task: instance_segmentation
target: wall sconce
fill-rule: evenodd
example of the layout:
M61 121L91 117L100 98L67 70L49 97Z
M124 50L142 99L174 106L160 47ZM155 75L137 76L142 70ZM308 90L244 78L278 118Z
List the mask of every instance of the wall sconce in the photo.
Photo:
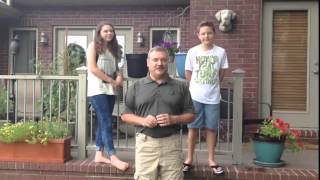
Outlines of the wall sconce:
M12 55L16 55L18 53L19 49L19 41L20 39L18 34L16 34L12 40L11 40L9 48L10 52Z
M137 41L136 42L141 46L139 47L143 47L144 43L144 39L142 34L143 33L139 32L137 34Z
M41 32L40 37L40 44L44 46L46 46L48 43L48 38L44 32Z

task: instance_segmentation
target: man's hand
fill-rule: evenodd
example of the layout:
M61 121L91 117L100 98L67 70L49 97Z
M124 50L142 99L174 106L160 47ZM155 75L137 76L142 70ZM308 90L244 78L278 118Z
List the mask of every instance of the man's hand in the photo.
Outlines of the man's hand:
M171 116L168 114L160 114L156 116L157 122L159 125L159 126L163 127L164 126L168 126L174 124L176 124L176 119L172 116Z
M157 126L157 121L155 117L151 115L147 115L149 116L145 117L141 125L144 127L152 128L156 126Z

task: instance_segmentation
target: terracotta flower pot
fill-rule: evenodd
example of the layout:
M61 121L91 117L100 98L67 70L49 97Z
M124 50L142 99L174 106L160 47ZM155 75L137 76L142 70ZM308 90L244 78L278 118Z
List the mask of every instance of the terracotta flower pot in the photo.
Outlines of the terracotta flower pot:
M52 163L63 163L66 161L71 159L70 150L71 141L71 137L65 139L49 140L49 144L45 145L37 143L38 144L29 144L25 142L8 143L10 144L0 142L0 161L6 161L29 162Z

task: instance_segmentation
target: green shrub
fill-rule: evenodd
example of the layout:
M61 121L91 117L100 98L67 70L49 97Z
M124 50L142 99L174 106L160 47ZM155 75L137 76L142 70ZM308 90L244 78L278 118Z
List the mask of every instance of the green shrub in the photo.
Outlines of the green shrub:
M4 87L0 87L0 119L5 117L5 115L7 111L7 92L5 88Z
M76 104L77 86L77 82L73 81L58 81L56 80L44 82L43 95L43 101L39 100L36 105L42 105L43 113L44 117L56 117L60 114L60 118L65 120L67 116L67 110L71 117L75 114L76 110L75 108ZM86 57L85 50L79 45L71 42L63 52L59 53L55 59L54 63L48 66L45 66L40 63L36 64L39 74L54 75L77 75L76 68L86 65L85 64ZM70 97L68 98L61 98L63 97ZM69 106L67 107L68 102Z
M24 141L31 144L39 143L43 144L47 144L49 140L56 139L60 139L68 137L70 134L66 123L65 122L57 121L51 121L44 120L37 122L33 121L19 122L14 124L12 123L5 123L3 127L1 128L0 129L0 141L3 142L8 143L12 143L20 141Z

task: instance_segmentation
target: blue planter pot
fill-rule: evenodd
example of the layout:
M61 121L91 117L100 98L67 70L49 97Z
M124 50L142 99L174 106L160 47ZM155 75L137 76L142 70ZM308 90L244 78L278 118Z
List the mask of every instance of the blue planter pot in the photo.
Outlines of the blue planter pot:
M177 67L178 76L181 78L185 79L185 65L186 55L188 54L184 53L176 53L175 55L176 69Z
M281 159L284 149L285 145L284 147L285 138L280 140L261 139L257 136L256 135L253 139L253 146L256 157L254 161L254 163L261 166L272 167L278 167L283 165L284 163Z

